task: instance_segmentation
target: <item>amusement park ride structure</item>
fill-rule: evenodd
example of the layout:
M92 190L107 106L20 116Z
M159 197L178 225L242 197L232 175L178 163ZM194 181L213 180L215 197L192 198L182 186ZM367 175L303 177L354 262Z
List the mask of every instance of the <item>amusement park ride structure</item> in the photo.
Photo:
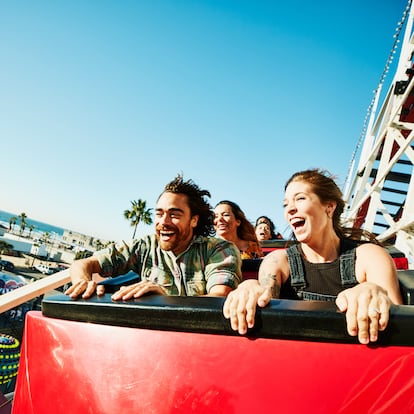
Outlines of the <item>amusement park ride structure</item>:
M393 245L405 254L409 261L410 268L414 268L414 180L413 176L414 156L414 46L413 24L414 14L412 1L410 0L397 27L394 37L394 43L379 83L367 112L360 138L352 159L344 191L345 199L347 203L344 215L345 222L357 228L362 228L375 234L378 240L386 244ZM399 36L404 33L396 71L385 97L381 102L381 90L400 41ZM363 143L357 166L355 171L355 156L361 143Z

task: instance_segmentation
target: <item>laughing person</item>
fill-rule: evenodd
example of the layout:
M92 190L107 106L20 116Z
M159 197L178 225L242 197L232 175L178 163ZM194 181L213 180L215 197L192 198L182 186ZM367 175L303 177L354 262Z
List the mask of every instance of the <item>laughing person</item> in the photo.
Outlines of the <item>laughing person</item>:
M384 330L388 323L390 305L402 303L396 270L392 259L385 249L376 243L372 235L357 229L349 229L341 226L340 220L345 205L339 188L327 172L315 169L295 173L288 181L285 187L284 209L285 218L290 225L297 243L285 250L277 250L265 256L259 270L259 280L247 280L228 296L223 307L224 316L230 320L232 328L242 334L246 334L248 329L254 326L256 306L265 307L272 298L287 298L292 299L334 301L341 312L346 312L347 329L350 336L358 336L359 341L364 344L377 341L379 331Z
M253 225L248 220L238 204L228 200L221 200L216 206L214 210L214 226L217 236L223 239L233 242L239 250L242 259L256 259L264 256L259 243L257 239Z
M172 182L168 183L157 201L155 212L155 234L128 242L122 241L96 253L91 257L75 261L70 268L72 285L65 293L72 298L90 298L95 292L102 296L105 291L104 285L97 285L92 276L96 273L103 277L115 277L133 271L142 277L140 282L123 287L112 295L112 300L128 300L147 294L194 296L202 295L225 296L237 286L241 280L241 259L236 247L228 241L210 236L214 233L213 222L214 212L204 197L210 197L208 190L201 190L192 180L184 181L182 176L178 175Z

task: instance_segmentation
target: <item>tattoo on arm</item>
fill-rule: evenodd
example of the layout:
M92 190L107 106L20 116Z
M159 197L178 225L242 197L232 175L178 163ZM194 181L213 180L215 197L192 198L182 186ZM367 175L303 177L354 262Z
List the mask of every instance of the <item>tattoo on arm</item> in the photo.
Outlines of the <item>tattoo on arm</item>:
M277 279L277 276L269 273L263 276L260 281L261 285L266 288L270 288L271 289L272 297L275 298L279 298L280 294L280 286Z

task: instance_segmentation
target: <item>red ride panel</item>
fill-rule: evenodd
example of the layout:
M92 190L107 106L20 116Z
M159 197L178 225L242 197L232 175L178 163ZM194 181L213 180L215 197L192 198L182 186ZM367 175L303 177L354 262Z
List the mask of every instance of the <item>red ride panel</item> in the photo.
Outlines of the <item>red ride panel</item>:
M310 342L259 338L254 340L243 337L136 329L77 322L43 317L41 312L32 311L27 316L12 414L89 413L140 413L175 414L182 413L213 414L234 414L271 412L284 413L414 413L414 347L395 347L373 348L361 345Z

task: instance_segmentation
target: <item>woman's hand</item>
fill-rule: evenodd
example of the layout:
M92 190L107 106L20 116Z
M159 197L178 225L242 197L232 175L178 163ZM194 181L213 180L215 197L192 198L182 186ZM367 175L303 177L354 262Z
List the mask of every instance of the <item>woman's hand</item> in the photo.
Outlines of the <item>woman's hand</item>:
M366 345L370 342L375 342L378 338L378 331L383 331L387 326L389 319L389 311L392 303L386 291L378 285L368 282L363 282L352 288L346 289L339 294L336 300L336 304L341 312L346 312L347 330L351 336L358 336L359 342Z
M256 306L264 307L268 304L271 298L271 289L262 287L257 280L252 279L242 282L237 289L229 293L223 307L223 313L225 318L230 320L232 329L243 335L247 333L247 329L253 327L255 320Z

